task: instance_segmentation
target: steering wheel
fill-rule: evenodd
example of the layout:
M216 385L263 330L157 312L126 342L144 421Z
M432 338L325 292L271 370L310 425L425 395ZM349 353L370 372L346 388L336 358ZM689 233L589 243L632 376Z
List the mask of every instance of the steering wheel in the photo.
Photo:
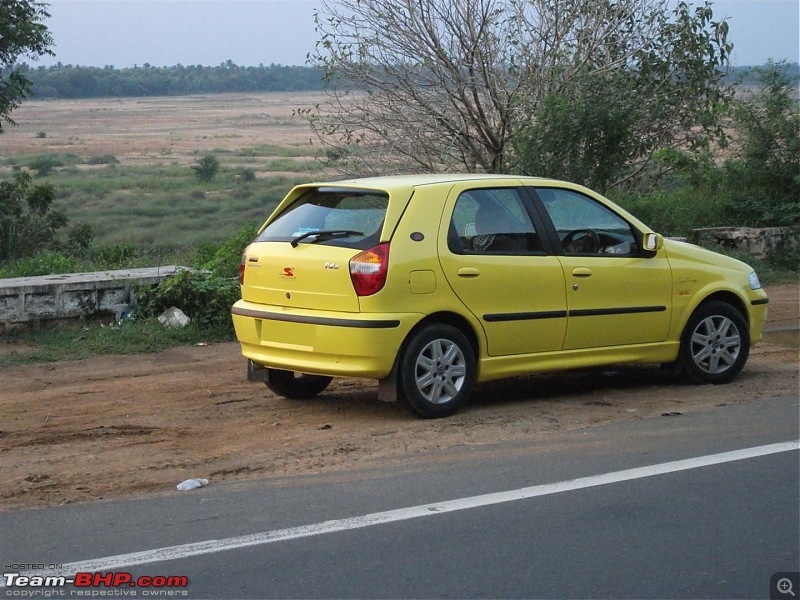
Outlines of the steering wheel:
M600 239L598 233L592 229L577 229L569 232L562 240L562 246L565 252L569 254L594 254L599 252L600 244Z

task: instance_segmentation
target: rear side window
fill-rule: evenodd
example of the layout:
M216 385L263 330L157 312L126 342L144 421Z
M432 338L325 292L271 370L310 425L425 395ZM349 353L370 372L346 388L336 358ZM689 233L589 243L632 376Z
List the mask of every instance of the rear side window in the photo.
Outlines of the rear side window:
M451 251L458 254L526 254L543 252L542 243L518 193L515 188L499 188L471 190L464 192L458 197L452 216L448 244Z
M257 238L255 242L278 241L298 243L311 243L365 249L374 246L379 240L389 200L388 194L378 191L328 187L312 189L301 196L273 221Z

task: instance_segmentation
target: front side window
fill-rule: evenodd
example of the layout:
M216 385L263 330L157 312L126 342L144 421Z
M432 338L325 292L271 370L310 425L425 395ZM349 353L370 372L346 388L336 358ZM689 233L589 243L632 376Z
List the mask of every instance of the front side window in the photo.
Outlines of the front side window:
M379 239L389 200L388 194L377 191L330 187L312 189L302 195L272 222L264 230L255 241L288 241L294 244L311 243L366 249L374 245Z
M621 255L637 255L639 251L633 229L628 222L602 204L584 195L574 191L555 188L537 188L536 192L542 201L557 231L564 253L570 255L612 254Z
M466 190L457 199L451 219L449 246L454 253L520 254L541 253L543 249L540 239L517 190L513 188Z

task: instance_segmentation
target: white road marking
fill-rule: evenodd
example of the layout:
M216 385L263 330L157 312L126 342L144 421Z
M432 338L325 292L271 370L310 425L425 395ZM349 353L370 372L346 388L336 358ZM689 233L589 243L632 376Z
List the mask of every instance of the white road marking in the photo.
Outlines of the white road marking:
M112 571L133 566L166 561L331 533L363 528L371 526L526 499L628 481L800 449L800 440L796 440L687 459L553 483L416 506L296 527L216 540L211 540L64 564L61 569L35 572L36 576L46 577L50 576L71 575L80 572L101 572ZM4 581L0 580L0 588L5 587Z

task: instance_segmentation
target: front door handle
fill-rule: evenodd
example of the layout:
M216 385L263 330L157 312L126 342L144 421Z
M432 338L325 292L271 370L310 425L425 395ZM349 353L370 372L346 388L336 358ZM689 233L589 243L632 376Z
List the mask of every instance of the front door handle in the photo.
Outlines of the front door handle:
M588 268L575 268L572 273L573 277L583 278L592 277L592 271Z
M470 278L478 277L480 273L479 269L474 267L462 267L457 272L459 277Z

